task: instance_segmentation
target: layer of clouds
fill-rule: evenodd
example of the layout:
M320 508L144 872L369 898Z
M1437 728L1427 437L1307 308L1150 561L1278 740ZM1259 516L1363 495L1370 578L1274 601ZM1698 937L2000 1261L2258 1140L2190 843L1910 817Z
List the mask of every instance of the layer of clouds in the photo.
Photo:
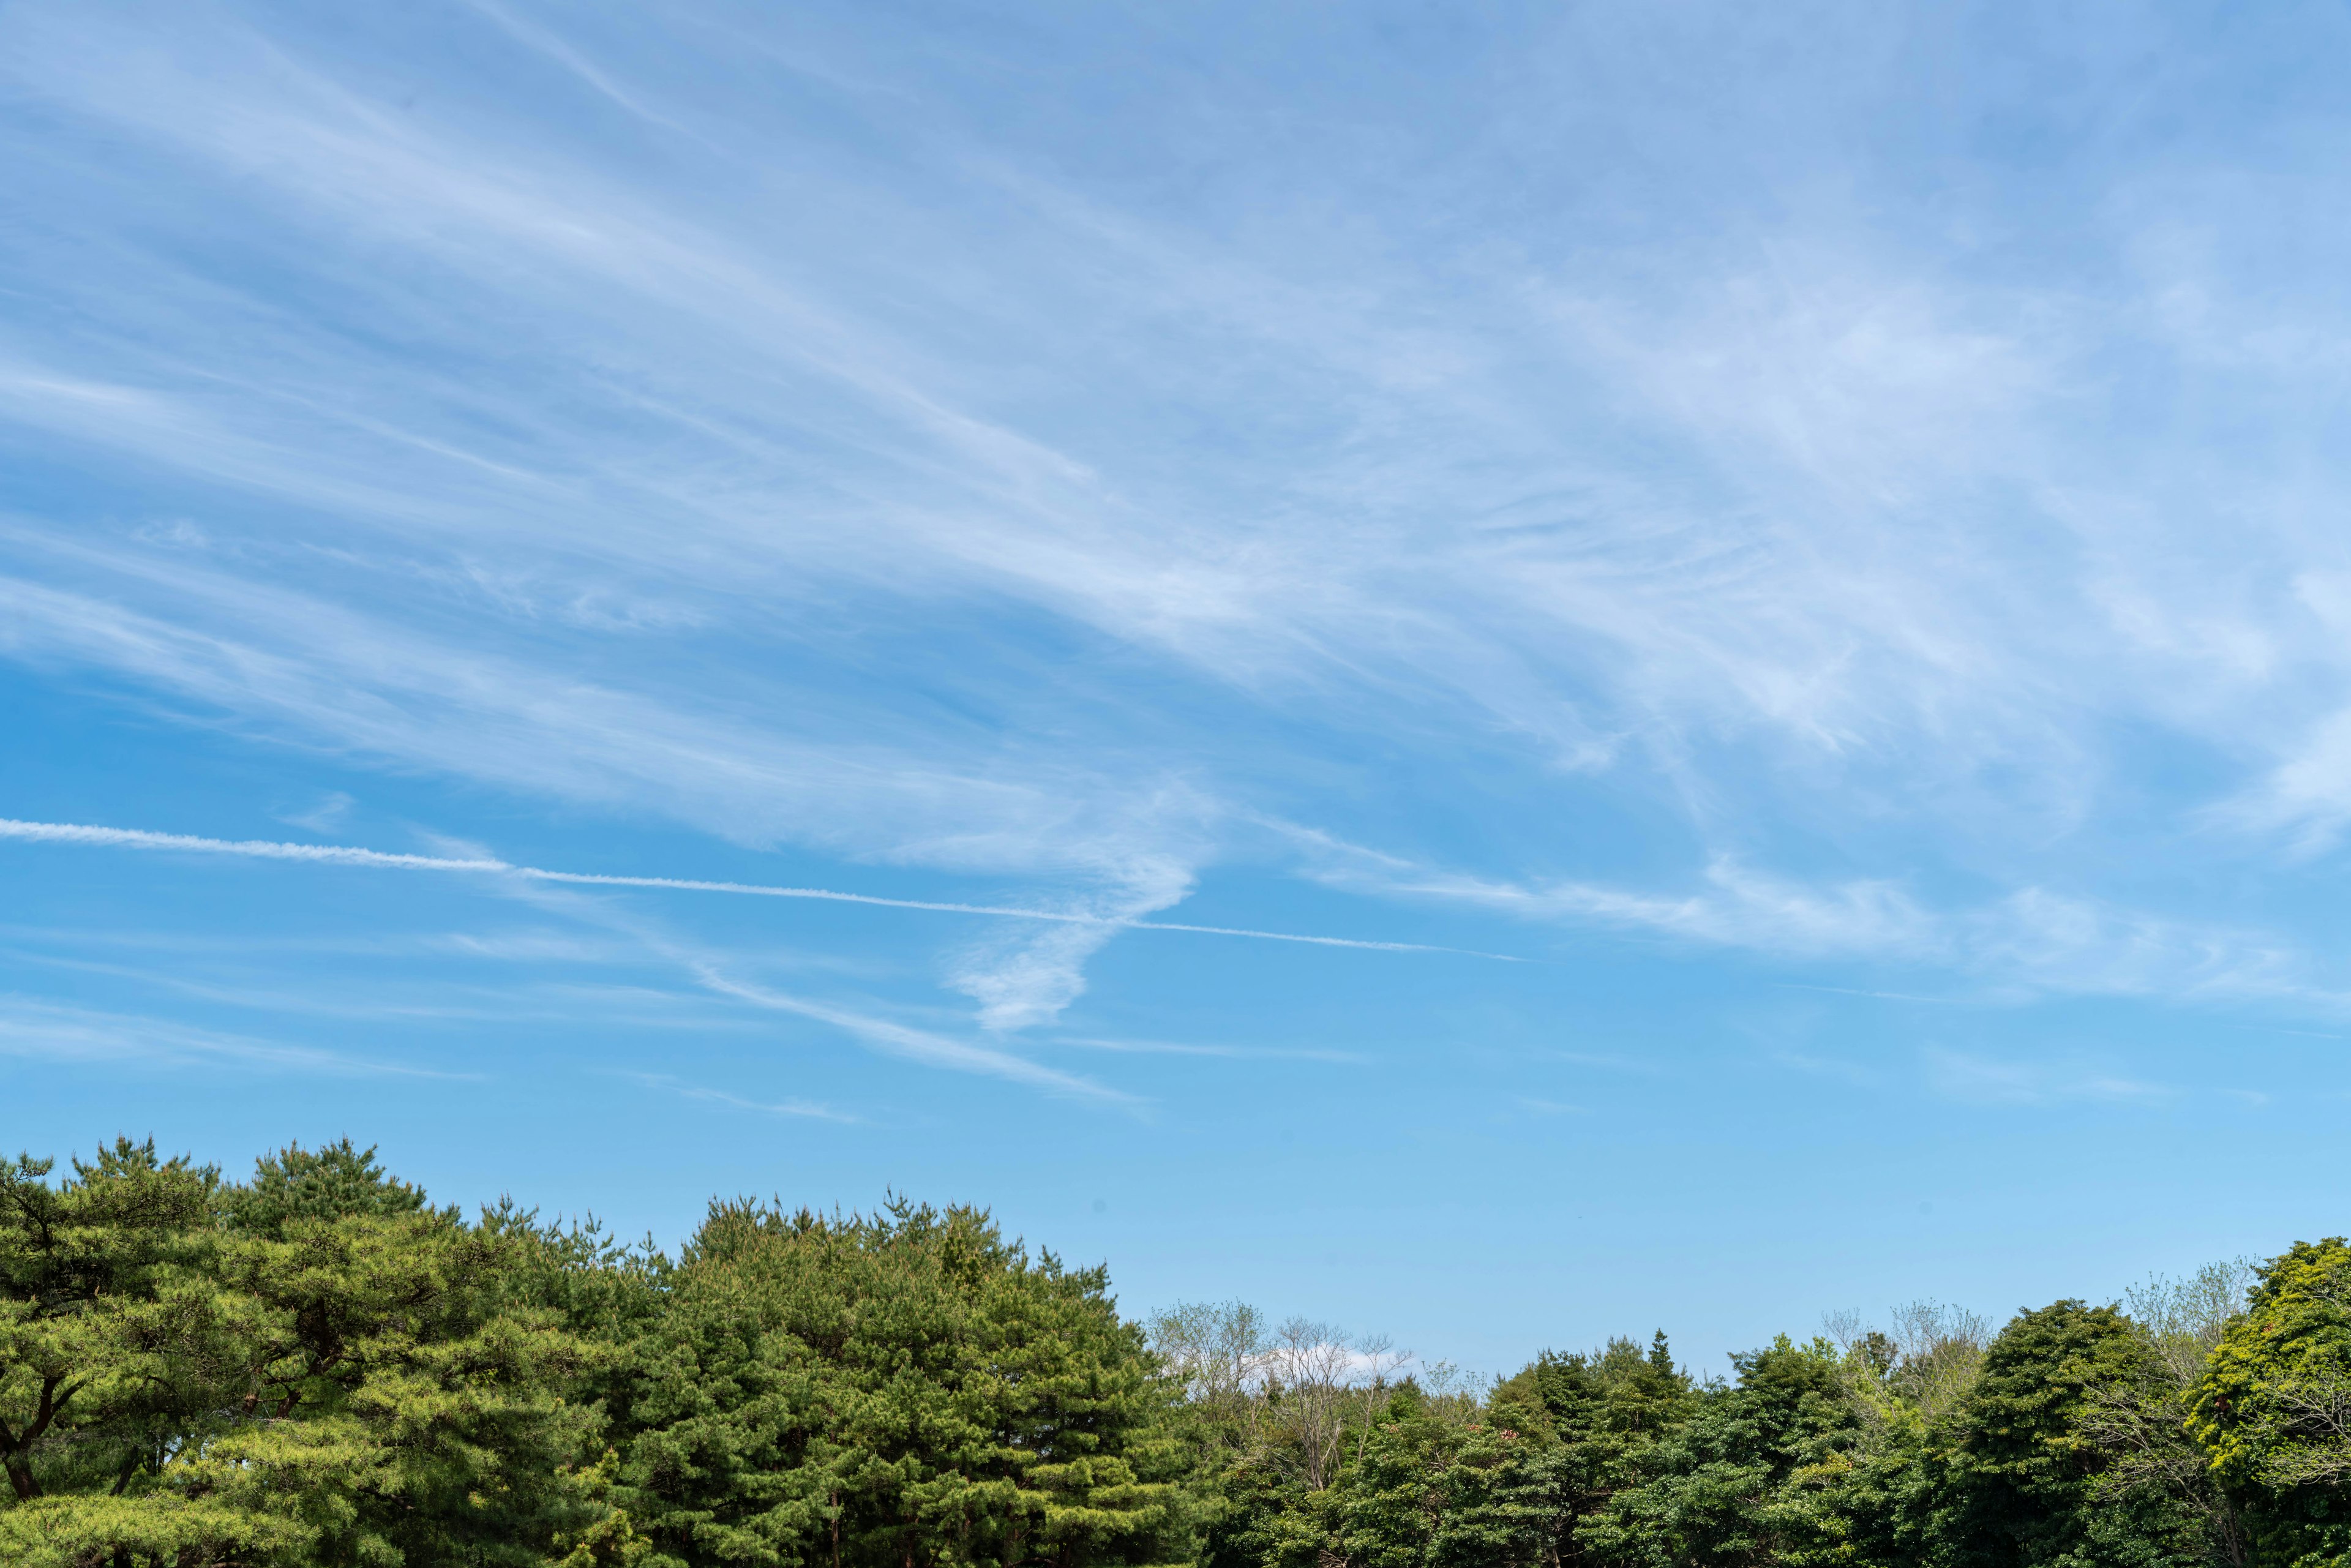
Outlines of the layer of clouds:
M2174 79L2152 11L2015 44L2021 72L2070 68L2101 107L2075 124L1997 71L1951 89L1933 62L1984 40L1831 6L1791 59L1756 16L1616 14L1457 33L1418 54L1351 16L1281 22L1205 78L1134 17L976 35L942 22L692 7L625 22L515 6L440 14L413 34L334 36L240 7L15 11L0 25L14 227L4 263L29 309L0 329L0 412L24 452L115 486L95 502L25 489L0 540L0 653L44 669L105 671L196 722L764 844L1016 883L1039 905L1104 923L996 932L946 955L937 978L996 1036L1059 1019L1115 923L1174 908L1220 862L1256 858L1377 899L1821 959L1935 965L1989 986L2335 1004L2326 955L2290 915L2203 911L2199 891L2136 874L2150 852L2238 866L2325 853L2351 815L2351 598L2333 391L2351 368L2338 269L2262 251L2289 221L2333 240L2334 129L2284 94L2266 114L2313 149L2248 194L2247 82ZM1027 1059L886 1029L871 1044L1019 1075ZM1646 847L1598 865L1560 821L1596 813ZM2136 134L2136 98L2210 104L2179 138ZM1970 140L1986 119L2074 150L2037 164Z

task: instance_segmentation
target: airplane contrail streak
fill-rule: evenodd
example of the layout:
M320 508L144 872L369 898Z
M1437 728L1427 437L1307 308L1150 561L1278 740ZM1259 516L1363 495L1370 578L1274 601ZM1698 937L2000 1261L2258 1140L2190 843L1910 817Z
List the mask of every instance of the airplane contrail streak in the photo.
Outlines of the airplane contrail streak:
M1198 934L1375 951L1451 954L1510 962L1527 961L1514 956L1423 944L1353 938L1120 917L1103 917L1011 906L896 898L832 890L721 881L558 871L489 858L444 857L382 852L356 847L214 838L132 829L0 819L0 838L158 852L191 852L400 870L504 875L549 883L820 901L1064 924Z

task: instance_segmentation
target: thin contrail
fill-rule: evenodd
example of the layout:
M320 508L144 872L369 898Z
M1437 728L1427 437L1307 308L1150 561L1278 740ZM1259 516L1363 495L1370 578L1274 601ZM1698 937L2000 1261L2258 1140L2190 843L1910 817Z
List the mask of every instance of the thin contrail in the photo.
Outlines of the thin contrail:
M0 837L141 850L196 852L416 871L496 873L544 882L836 902L893 908L1012 918L1063 924L1213 935L1376 951L1440 953L1513 962L1527 961L1517 956L1434 945L1361 939L1118 917L1102 917L1007 906L893 898L830 890L705 880L567 872L518 864L493 858L455 858L390 852L353 847L220 839L140 830L0 819Z

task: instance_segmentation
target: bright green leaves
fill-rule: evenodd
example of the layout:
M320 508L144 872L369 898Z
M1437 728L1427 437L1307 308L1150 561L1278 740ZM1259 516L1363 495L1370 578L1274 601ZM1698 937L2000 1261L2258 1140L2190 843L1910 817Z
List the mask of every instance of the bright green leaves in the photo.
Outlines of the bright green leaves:
M1481 1568L1485 1565L1544 1563L1573 1521L1558 1471L1559 1449L1543 1448L1517 1430L1458 1418L1407 1385L1389 1399L1357 1461L1341 1481L1335 1511L1342 1552L1352 1568Z
M51 1165L27 1156L0 1169L0 1463L14 1498L25 1501L57 1492L120 1491L162 1464L179 1436L219 1402L221 1379L233 1374L234 1355L220 1343L209 1280L208 1221L218 1180L212 1169L157 1158L152 1145L121 1140L54 1185L47 1180Z
M220 1503L152 1495L127 1497L78 1495L48 1498L0 1511L0 1560L16 1568L87 1568L101 1563L214 1564L299 1563L309 1536L296 1521Z
M2247 1313L2226 1332L2196 1393L2192 1420L2217 1469L2234 1483L2282 1493L2315 1483L2351 1479L2351 1249L2341 1238L2298 1245L2264 1270Z
M2351 1246L2336 1237L2315 1244L2299 1243L2262 1270L2245 1313L2224 1332L2195 1391L2189 1420L2195 1436L2210 1453L2213 1469L2246 1500L2251 1530L2265 1557L2282 1563L2315 1565L2351 1563Z

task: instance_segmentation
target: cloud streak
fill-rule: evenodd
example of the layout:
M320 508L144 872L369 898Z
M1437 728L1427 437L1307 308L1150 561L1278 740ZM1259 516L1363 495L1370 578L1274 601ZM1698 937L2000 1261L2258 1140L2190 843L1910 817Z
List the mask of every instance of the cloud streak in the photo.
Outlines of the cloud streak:
M513 895L576 919L630 936L653 957L681 971L709 994L768 1012L781 1013L825 1024L881 1054L949 1071L998 1079L1073 1100L1133 1108L1141 1103L1122 1091L1040 1064L1012 1051L967 1040L879 1015L870 1008L806 997L743 977L747 966L734 955L715 951L602 900L529 879L509 879L499 884Z
M473 1076L363 1059L306 1046L286 1044L203 1029L175 1021L78 1007L20 996L0 995L0 1054L74 1062L135 1061L238 1066L248 1070L290 1071L337 1076L460 1079Z
M516 863L495 858L432 856L341 846L214 838L110 827L0 819L0 838L141 851L183 852L406 871L503 875L551 883L817 901L1050 923L1086 928L1095 943L1120 929L1187 933L1385 952L1444 954L1524 963L1513 956L1436 946L1149 920L1115 915L1073 914L1005 905L906 899L820 889L710 880L568 872Z
M1924 1064L1931 1089L1944 1098L1972 1104L2043 1106L2069 1103L2137 1104L2158 1103L2179 1098L2179 1089L2113 1072L2063 1063L2001 1060L1976 1053L1932 1048L1924 1053Z
M820 1120L854 1125L861 1119L819 1103L794 1099L773 1103L758 1101L723 1091L685 1083L670 1075L620 1071L611 1075L691 1100L701 1101L789 1118Z
M732 977L705 960L688 959L690 969L707 989L768 1009L825 1023L884 1053L934 1067L998 1078L1074 1098L1129 1107L1138 1104L1134 1096L1011 1054L833 1004L789 994Z
M0 19L0 166L16 225L0 260L25 308L0 331L0 427L27 475L0 530L0 656L252 745L748 845L1022 883L1013 903L969 903L30 823L17 838L666 894L834 902L996 922L928 959L989 1035L1037 1029L1076 1007L1103 945L1127 931L1493 959L1495 915L1566 940L1597 928L1791 967L1901 967L1982 989L2342 1008L2324 915L2267 892L2328 855L2351 811L2351 604L2332 524L2351 492L2333 392L2351 299L2280 214L2334 211L2334 172L2308 167L2261 201L2232 177L2308 130L2256 82L2176 138L2117 109L2105 165L1999 166L1928 111L1889 128L1885 104L1947 101L1904 62L1950 56L1930 24L1840 9L1795 52L1763 18L1564 13L1470 25L1434 76L1365 13L1286 17L1209 83L1112 11L1043 25L1019 62L1032 112L1003 113L1001 44L915 19L888 30L850 9L749 16L685 5L641 26L501 0L410 30L347 32L230 4L101 13L21 7ZM1457 946L1163 919L1225 873L1306 879L1434 919ZM2137 105L2143 37L2069 42L2097 102ZM1090 90L1109 57L1131 62L1114 106Z

